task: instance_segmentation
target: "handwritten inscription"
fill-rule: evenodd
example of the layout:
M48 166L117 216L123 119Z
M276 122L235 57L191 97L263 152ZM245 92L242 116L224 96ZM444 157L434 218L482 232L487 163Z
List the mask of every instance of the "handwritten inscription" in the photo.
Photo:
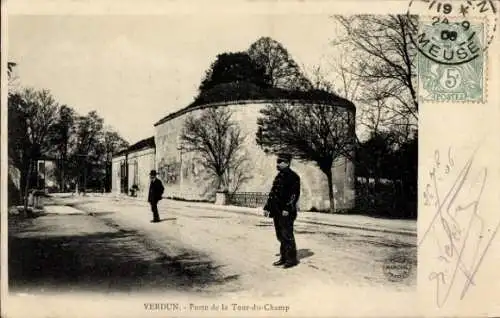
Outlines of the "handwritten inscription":
M458 292L460 300L464 298L471 285L474 285L474 278L481 265L490 245L500 226L500 222L493 225L489 224L481 213L481 199L488 180L488 168L474 165L477 148L463 166L457 167L453 154L453 149L449 148L446 152L435 150L433 164L428 174L429 182L425 186L423 194L424 205L433 208L435 212L419 243L433 239L437 246L438 253L437 257L439 268L434 270L428 275L428 279L436 286L436 303L438 307L442 307L453 293ZM448 191L442 191L443 184L452 184Z

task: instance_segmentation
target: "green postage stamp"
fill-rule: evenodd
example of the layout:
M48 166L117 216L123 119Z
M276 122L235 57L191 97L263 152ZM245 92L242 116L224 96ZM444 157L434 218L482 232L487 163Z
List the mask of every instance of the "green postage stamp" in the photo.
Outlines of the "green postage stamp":
M485 33L485 26L483 22L460 19L434 17L429 21L420 21L419 33L416 42L419 51L418 58L418 75L420 100L431 102L461 102L482 103L486 101L486 79L487 63Z

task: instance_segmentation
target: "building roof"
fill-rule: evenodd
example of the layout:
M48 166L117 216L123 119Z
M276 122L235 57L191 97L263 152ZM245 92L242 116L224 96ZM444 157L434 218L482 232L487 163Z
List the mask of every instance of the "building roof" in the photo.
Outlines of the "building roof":
M155 143L154 136L147 138L139 141L125 149L118 152L113 155L113 157L116 157L124 155L129 153L138 151L151 148L155 148Z
M154 126L158 125L196 109L233 104L258 103L267 103L285 101L307 104L315 103L343 107L356 111L353 103L332 93L321 90L311 90L307 91L291 90L287 90L273 87L267 88L260 87L252 83L244 82L232 82L217 85L209 90L202 92L191 104L184 108L168 115L156 122Z

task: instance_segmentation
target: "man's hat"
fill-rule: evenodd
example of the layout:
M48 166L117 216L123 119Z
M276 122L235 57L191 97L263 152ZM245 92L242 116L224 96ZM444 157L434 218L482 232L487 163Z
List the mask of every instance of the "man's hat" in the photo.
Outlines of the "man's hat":
M279 152L277 160L278 159L279 160L283 160L289 162L291 162L292 156L291 154L285 153L280 153Z
M152 176L156 176L157 174L156 170L151 170L149 175Z

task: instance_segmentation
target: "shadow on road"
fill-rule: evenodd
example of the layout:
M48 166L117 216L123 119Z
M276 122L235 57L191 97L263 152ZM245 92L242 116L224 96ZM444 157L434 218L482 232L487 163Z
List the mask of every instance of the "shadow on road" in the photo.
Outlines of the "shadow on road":
M170 217L172 218L162 218L157 221L151 221L151 223L160 223L166 221L174 221L178 219L174 217Z
M309 249L298 249L297 252L297 256L298 260L304 259L309 257L315 254Z
M210 259L194 252L188 252L172 258L153 247L155 242L144 242L145 238L135 231L104 227L84 233L72 233L73 228L61 230L60 225L56 226L40 218L29 222L15 221L15 225L9 225L9 288L14 291L58 291L65 292L69 290L119 292L164 291L173 290L198 291L212 285L221 285L239 278L235 276L224 277ZM90 216L56 216L60 223L76 223L75 228L87 218L96 219Z
M164 218L160 219L160 222L167 221L174 221L178 219L174 217L169 217L171 218Z

